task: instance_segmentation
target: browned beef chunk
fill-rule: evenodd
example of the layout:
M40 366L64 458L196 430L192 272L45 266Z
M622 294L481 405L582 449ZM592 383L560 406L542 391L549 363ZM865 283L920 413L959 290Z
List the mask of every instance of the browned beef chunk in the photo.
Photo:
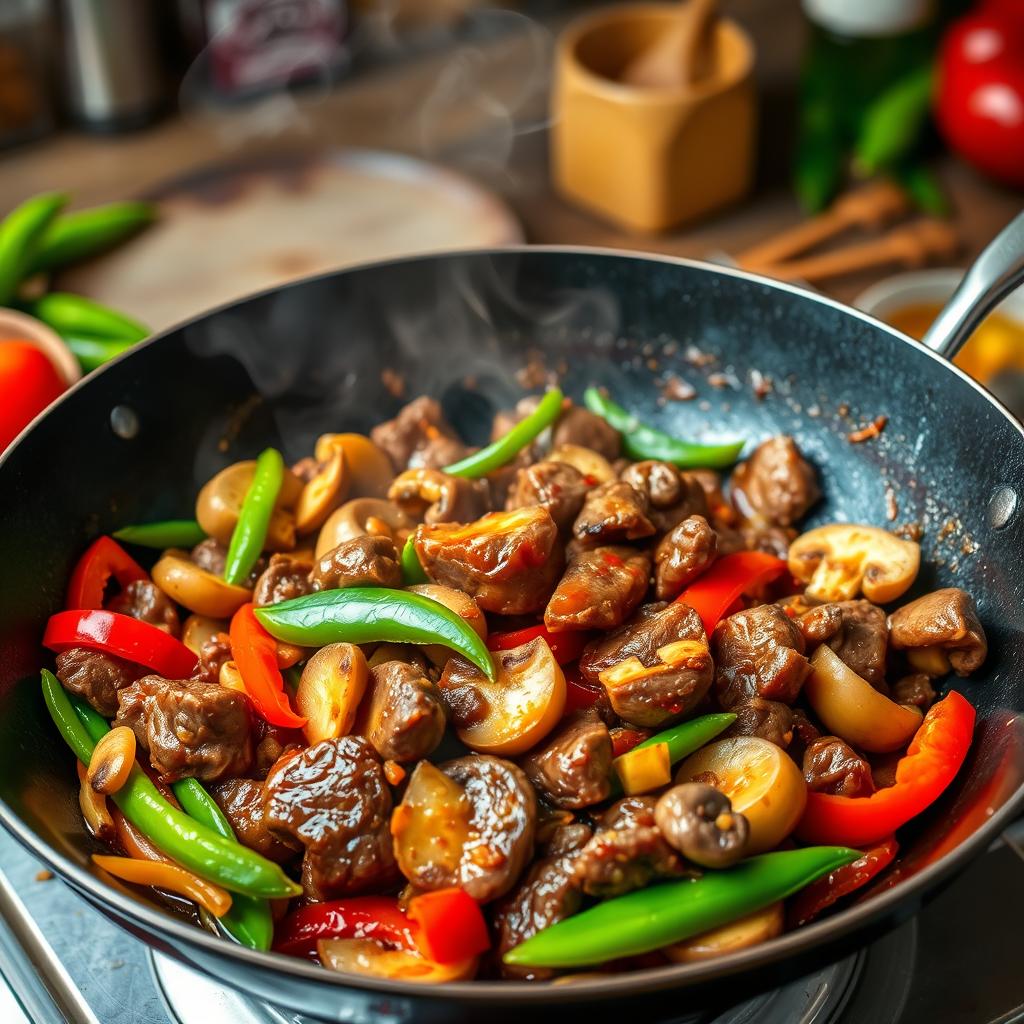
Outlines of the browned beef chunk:
M807 652L811 653L819 645L835 636L843 626L843 614L839 603L827 603L809 607L803 595L796 595L778 602L792 615L804 638Z
M743 525L740 530L744 546L748 550L759 551L783 559L787 558L789 547L798 534L794 529L775 526L755 526Z
M253 604L258 607L273 605L309 594L314 590L309 578L313 567L312 562L302 559L296 559L284 554L273 554L268 565L257 581L253 597Z
M444 734L446 723L445 709L436 685L424 673L422 667L393 659L373 667L370 691L363 699L365 709L359 731L366 736L382 758L399 762L415 761L428 756L439 744Z
M440 405L436 400L427 396L421 396L403 407L394 419L378 425L371 432L371 439L389 455L397 472L409 468L442 468L463 458L467 453L467 449L444 418Z
M732 710L738 717L725 733L725 737L738 736L753 736L765 739L784 749L788 748L793 738L793 711L787 704L756 697L734 706Z
M612 753L612 744L608 729L595 712L585 711L570 717L541 743L523 758L521 765L530 781L547 801L561 808L578 809L599 803L609 796Z
M655 821L656 798L649 796L632 796L618 801L607 810L600 820L600 826L575 859L574 878L585 893L602 897L616 896L647 885L652 880L685 875L688 870L682 858L665 840Z
M251 773L255 778L263 779L284 753L300 750L306 746L306 740L303 731L272 725L261 720L257 722L257 738L253 768Z
M396 588L402 586L402 575L395 546L391 538L377 535L363 535L345 541L323 555L313 568L310 577L312 585L319 590L363 586Z
M699 481L683 473L669 463L651 460L629 464L620 474L620 478L646 497L649 510L649 517L659 532L666 532L688 517L694 515L706 515L708 510L705 493Z
M660 540L655 551L656 593L659 600L669 600L673 598L710 566L717 554L717 535L702 515L691 515L679 523Z
M195 674L197 678L209 683L218 683L221 669L224 663L232 659L232 654L229 635L225 633L218 633L205 640L200 649L198 667Z
M592 831L586 824L559 825L521 882L512 892L496 904L492 919L496 940L496 951L498 958L538 932L576 913L582 901L582 895L574 873L574 865L580 851L591 837ZM503 964L501 968L504 977L526 980L543 980L552 976L552 970L541 968L523 968Z
M802 708L796 707L791 709L792 715L792 737L788 749L789 754L797 764L802 764L804 754L809 746L821 736L821 731Z
M647 590L651 567L651 560L646 554L627 547L601 547L573 553L566 571L551 597L544 614L545 625L551 630L610 629L626 621L642 600Z
M115 656L83 648L71 648L57 655L56 664L56 675L66 689L82 697L96 710L106 717L112 717L118 710L118 692L136 680L144 670L130 662Z
M552 446L556 448L562 445L570 444L590 449L597 452L610 461L618 458L621 448L620 434L603 419L581 406L572 405L562 413L554 428L552 438Z
M643 727L658 727L691 711L707 693L713 677L713 667L701 619L693 609L681 602L664 606L642 606L631 621L588 645L580 662L580 670L589 683L603 685L614 711L626 722Z
M140 746L149 752L151 764L164 781L173 781L187 777L210 781L246 774L253 761L253 725L248 698L237 691L198 679L169 680L153 674L137 680L118 693L119 709L114 723L132 728Z
M228 779L211 786L210 793L227 818L240 842L265 857L277 862L289 861L301 847L291 838L286 844L268 830L266 822L262 783L251 779Z
M966 676L981 667L987 655L987 639L972 598L960 588L944 588L926 595L900 608L889 617L890 639L895 650L936 647L945 652L954 671L960 676Z
M794 440L787 436L777 436L762 443L746 461L738 466L732 475L732 493L734 502L745 518L771 525L787 527L795 526L820 497L815 471L803 457Z
M461 590L474 597L482 610L507 615L525 614L538 611L545 606L561 573L563 554L556 525L546 509L538 507L489 514L469 525L423 525L414 534L416 552L427 576L433 581Z
M506 508L511 510L524 507L539 506L546 508L561 532L568 532L581 509L588 488L583 476L577 469L565 463L543 461L517 470L515 480L507 495Z
M204 540L194 547L191 552L191 560L201 568L217 576L223 576L226 563L227 547L211 537ZM266 568L267 562L264 557L259 557L244 585L248 587L254 587L257 580Z
M411 519L434 523L465 523L475 520L488 511L488 494L486 485L480 481L449 475L438 469L418 468L404 471L393 481L388 491L388 499L404 511Z
M389 827L392 799L380 759L367 741L354 735L320 742L298 753L285 755L271 770L263 785L267 826L280 836L296 838L305 848L303 878L312 888L306 893L319 900L389 887L397 877Z
M930 678L922 673L915 673L906 676L897 681L892 687L891 698L895 703L913 705L919 707L922 711L926 712L934 701L936 694Z
M582 508L573 525L574 536L580 541L594 545L611 544L648 537L657 531L647 514L648 510L646 497L624 481L610 481L588 492Z
M811 742L803 755L803 773L810 791L849 797L869 796L875 789L870 765L842 740L834 736L824 736Z
M713 641L715 656L715 685L719 703L728 710L755 697L793 703L811 669L804 655L805 646L801 631L777 604L759 606L741 611L725 619L715 631Z
M885 674L888 633L885 613L879 608L865 600L838 602L841 615L840 629L826 642L845 664L880 691L887 692Z
M174 603L153 583L147 580L139 580L132 582L110 602L109 607L111 611L127 615L157 627L174 637L179 637L181 630L178 612Z

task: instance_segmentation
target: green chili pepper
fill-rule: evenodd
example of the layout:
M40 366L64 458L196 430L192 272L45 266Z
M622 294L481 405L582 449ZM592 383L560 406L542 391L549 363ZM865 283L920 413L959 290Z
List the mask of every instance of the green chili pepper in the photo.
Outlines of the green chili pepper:
M600 416L622 434L624 453L634 460L652 459L671 463L681 468L724 467L734 464L744 445L744 441L716 444L704 444L680 440L657 429L643 424L599 390L591 386L584 393L584 403L589 410Z
M126 526L112 533L115 539L139 546L159 549L172 548L190 548L200 543L207 535L195 520L169 520L150 523Z
M30 272L47 271L86 259L110 248L146 227L155 219L156 210L152 203L138 201L117 202L64 214L55 218L43 236L31 264Z
M410 536L403 547L400 560L403 580L406 586L427 583L429 580L423 568L415 549L413 537Z
M18 286L28 273L43 238L50 225L68 198L64 193L44 193L28 199L8 214L0 224L0 306L8 305Z
M212 829L194 820L165 799L136 764L124 786L111 797L125 816L166 855L193 873L231 891L262 898L280 898L301 895L302 888L287 878L280 867L238 843L228 841ZM106 721L86 703L69 695L50 671L42 670L42 691L50 715L65 741L82 763L89 764L95 744L108 729Z
M919 142L929 113L934 86L933 67L929 64L912 70L879 95L865 112L854 154L856 169L864 175L870 175L893 165L907 157Z
M244 499L237 523L232 535L226 559L224 577L229 584L240 585L247 579L262 551L275 503L283 483L284 463L280 452L269 447L258 456L252 481Z
M700 879L658 884L604 902L537 933L504 955L505 963L531 967L577 967L650 952L732 922L791 895L825 873L858 859L863 853L843 847L812 847L764 854L745 860L730 869L707 871Z
M558 388L551 388L541 399L536 409L513 427L500 439L459 461L443 468L445 473L466 478L479 478L501 467L510 461L558 418L562 408L563 394Z
M83 372L88 373L103 365L124 352L134 347L137 342L131 341L86 337L80 337L64 334L62 338L67 346L75 356Z
M85 297L65 292L51 292L28 304L27 309L33 316L47 324L63 336L93 338L106 341L137 342L148 336L150 332L148 328L126 315Z
M441 604L421 595L393 589L352 587L339 590L330 590L255 609L256 618L274 638L301 646L320 647L336 642L360 644L378 641L419 644L441 644L462 655L493 680L495 672L490 654L484 642L465 620Z

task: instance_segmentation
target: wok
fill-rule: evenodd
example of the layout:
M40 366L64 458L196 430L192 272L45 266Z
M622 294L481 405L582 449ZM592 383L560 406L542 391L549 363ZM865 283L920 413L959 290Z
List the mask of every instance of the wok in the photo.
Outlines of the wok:
M998 402L935 351L826 298L737 271L674 259L566 247L435 255L371 265L297 282L218 309L154 338L73 389L31 426L0 463L0 818L8 830L91 904L152 946L246 992L325 1020L489 1020L563 1014L568 1003L591 1014L637 1012L672 989L689 988L673 1006L694 1010L705 1000L740 996L832 961L914 914L924 899L990 843L1024 802L1024 688L1017 671L1024 657L1024 430ZM88 855L95 849L81 824L73 759L52 727L40 698L37 672L49 661L39 642L46 617L58 609L72 562L90 539L121 524L188 515L198 486L220 467L272 443L296 460L322 431L367 430L403 404L384 368L402 376L409 396L435 394L468 440L483 440L494 409L510 406L542 362L576 398L587 384L602 384L637 415L686 436L793 434L820 471L825 497L810 522L844 519L887 525L918 521L924 528L920 592L944 585L960 585L975 596L992 646L983 672L953 682L979 709L979 723L970 761L941 802L910 829L891 888L824 921L722 959L549 985L480 981L432 988L329 973L304 962L242 949L93 874ZM988 249L941 320L930 342L949 356L980 316L1008 291L1024 262L1024 215ZM702 387L697 401L658 403L663 373L701 378L688 345L713 354L730 387ZM884 414L889 422L877 441L850 444L847 432ZM759 401L748 382L752 369L773 380L773 392Z

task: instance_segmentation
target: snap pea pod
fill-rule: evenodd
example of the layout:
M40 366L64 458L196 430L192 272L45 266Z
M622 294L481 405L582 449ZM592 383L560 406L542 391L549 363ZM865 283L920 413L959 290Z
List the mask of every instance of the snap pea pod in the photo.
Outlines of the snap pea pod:
M415 549L413 537L410 536L403 547L400 559L403 581L406 586L426 583L429 581Z
M284 463L280 452L272 448L267 448L258 456L252 481L244 499L237 523L233 531L226 558L224 577L227 582L234 585L240 585L247 579L262 551L275 503L283 483Z
M46 232L54 219L67 200L67 196L62 193L51 192L38 195L25 201L8 214L0 224L0 306L8 305L18 286L29 271L38 248Z
M444 472L451 475L469 478L480 478L508 463L523 449L556 420L561 411L564 394L557 388L551 388L541 399L535 410L514 426L500 439L459 461L444 468Z
M505 963L519 966L561 968L584 966L649 952L722 926L789 896L821 876L862 856L861 852L844 847L823 846L768 853L747 859L729 869L708 871L699 879L654 885L606 901L543 930L503 955Z
M465 657L493 680L495 669L486 644L465 620L441 604L421 595L395 589L354 587L319 592L273 605L254 609L256 618L274 639L309 647L320 647L336 642L360 644L380 641L417 644L441 644Z
M726 467L735 462L745 442L741 441L716 444L706 444L678 439L660 430L643 424L598 389L591 386L584 393L584 403L590 411L600 416L622 434L623 449L626 455L635 460L652 459L671 463L681 468Z
M910 71L882 93L866 110L854 153L854 159L857 170L864 175L874 174L908 157L920 141L925 123L929 115L934 84L933 67L929 64Z
M89 373L132 348L137 342L130 341L78 336L63 334L62 339L77 359L83 373Z
M85 297L66 292L51 292L28 304L27 308L31 314L51 327L63 336L95 338L108 341L137 342L148 336L150 332L144 325L126 315Z
M195 520L169 520L150 523L129 525L113 532L114 539L139 546L159 549L174 548L190 548L200 543L207 535Z
M166 800L136 764L124 787L111 797L125 816L169 858L201 877L231 891L262 898L279 898L301 895L302 889L285 875L280 867L236 842L229 842L212 829L194 820ZM43 697L51 717L64 739L80 761L88 765L96 741L108 727L106 721L88 705L67 693L50 671L42 670Z
M107 250L149 225L155 218L156 210L153 204L140 201L123 201L66 213L54 218L40 241L28 272L48 271L83 260Z

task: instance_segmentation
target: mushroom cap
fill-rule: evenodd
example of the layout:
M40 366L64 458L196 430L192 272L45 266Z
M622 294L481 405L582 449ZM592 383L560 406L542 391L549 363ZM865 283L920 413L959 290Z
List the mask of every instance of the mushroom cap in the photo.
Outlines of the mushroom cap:
M709 868L724 868L734 863L744 855L749 840L749 824L745 816L733 811L730 799L718 789L702 783L691 782L674 786L661 796L655 808L655 820L666 841L694 863Z

